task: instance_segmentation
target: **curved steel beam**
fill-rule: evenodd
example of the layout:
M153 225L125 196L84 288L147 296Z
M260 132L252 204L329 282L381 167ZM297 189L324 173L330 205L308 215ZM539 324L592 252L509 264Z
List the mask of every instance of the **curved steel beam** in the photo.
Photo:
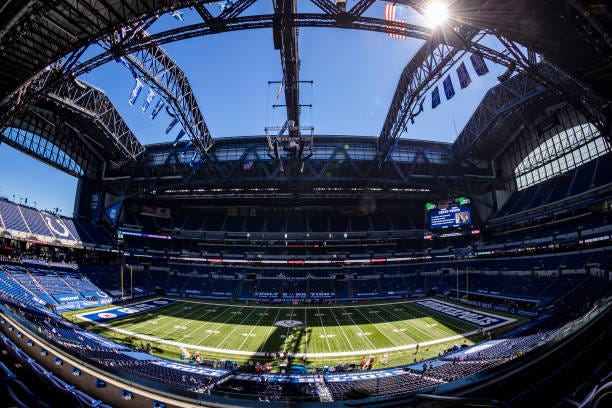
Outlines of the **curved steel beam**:
M106 94L100 90L83 82L66 80L47 94L47 99L63 105L75 112L88 117L94 127L98 128L105 137L116 148L119 160L134 160L144 152L144 148L123 120Z
M112 49L99 54L75 66L73 71L76 76L90 71L95 68L113 60L116 56L129 54L148 47L161 45L181 40L226 32L266 28L273 28L275 15L271 14L261 15L242 16L224 20L222 24L201 23L183 26L170 30L152 34L142 40L124 44L120 44ZM383 19L360 16L349 22L340 22L332 16L326 14L304 13L298 13L289 17L295 27L315 27L353 29L403 35L414 38L426 40L432 36L432 29L416 25L390 21Z
M477 29L466 27L456 32L451 28L438 32L436 36L429 39L416 53L402 72L378 141L379 164L387 160L396 142L403 133L407 132L406 125L410 114L424 97L429 88L449 69L459 55L466 52L464 45L458 38L471 42L478 33Z
M193 7L202 17L209 29L216 32L233 31L242 28L233 26L241 14L258 0L236 0L232 6L225 9L215 17L205 6L214 3L219 0L153 0L144 2L140 0L124 0L112 2L96 0L75 1L71 0L39 0L28 2L29 8L27 13L0 10L0 22L10 17L10 24L0 26L0 55L3 59L3 66L0 70L0 106L4 105L23 84L31 80L47 66L68 54L103 39L124 27L144 24L153 17L176 10ZM296 26L321 26L366 29L361 14L371 6L373 0L360 0L351 11L342 12L328 0L319 0L320 3L327 3L336 12L323 14L317 20L327 19L327 23L319 25L314 22L305 22ZM378 19L372 19L377 21L378 31L395 33L422 38L426 37L430 30L419 30L409 26ZM194 26L186 26L193 32L182 37L187 38L208 33L191 30ZM268 23L243 28L256 28L271 27L271 16L267 17ZM416 1L398 0L397 3L410 5ZM160 44L182 38L177 37L157 43Z
M142 79L160 95L164 95L164 99L169 105L190 139L192 144L202 157L205 157L208 151L213 145L213 140L200 109L186 74L166 53L160 46L152 46L124 56L143 75ZM138 35L143 39L150 35L145 31L141 31Z

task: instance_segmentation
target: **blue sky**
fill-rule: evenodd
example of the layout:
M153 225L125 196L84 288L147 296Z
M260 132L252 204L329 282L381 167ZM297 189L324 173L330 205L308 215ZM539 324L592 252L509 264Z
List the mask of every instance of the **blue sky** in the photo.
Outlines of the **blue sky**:
M313 109L303 109L302 124L315 126L315 133L378 136L383 124L401 72L423 41L413 39L399 40L380 33L351 30L302 28L299 32L300 79L314 81L314 85L303 85L301 89L301 104L313 104ZM270 28L207 36L165 45L165 50L187 74L206 122L214 138L261 135L265 126L279 126L284 120L285 110L271 108L272 103L283 103L283 97L276 101L276 85L268 86L267 81L279 81L282 76L279 53L274 47ZM28 197L28 204L36 202L39 208L61 208L64 215L72 214L77 180L3 145L0 149L0 196ZM441 89L442 104L432 111L430 96L425 103L425 110L408 129L407 138L453 142L488 89L497 83L496 77L505 69L489 63L490 74L477 78L466 56L466 64L473 83L466 89L460 90L455 70L451 70L456 94L450 101L445 100ZM84 75L81 79L105 91L140 141L145 144L172 141L178 128L166 136L165 130L170 120L164 111L153 121L147 113L143 114L140 107L148 90L145 86L136 104L130 107L127 100L135 81L126 68L113 62ZM151 28L153 32L199 22L199 16L193 11L185 10L183 23L167 15L162 16ZM271 1L258 1L247 14L271 13ZM384 2L377 2L365 15L383 17ZM423 24L423 20L410 8L402 12L411 23ZM315 11L308 2L299 2L302 13ZM213 5L213 13L220 12Z

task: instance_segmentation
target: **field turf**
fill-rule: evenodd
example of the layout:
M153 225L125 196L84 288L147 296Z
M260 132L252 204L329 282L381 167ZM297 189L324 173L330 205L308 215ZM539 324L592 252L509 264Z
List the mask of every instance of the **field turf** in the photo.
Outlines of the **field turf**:
M299 306L275 305L239 305L217 302L180 300L175 303L142 313L111 321L96 327L88 326L106 336L118 340L129 340L137 346L142 340L157 345L160 352L171 358L179 356L182 348L193 352L198 350L204 355L216 358L233 358L237 360L259 359L267 352L285 351L296 354L306 353L310 362L357 360L365 354L387 355L397 357L401 355L406 362L411 361L417 343L421 345L421 352L432 350L436 353L452 344L473 342L460 335L477 330L475 326L440 314L407 301L376 304ZM296 321L302 324L296 327L277 326L282 321Z

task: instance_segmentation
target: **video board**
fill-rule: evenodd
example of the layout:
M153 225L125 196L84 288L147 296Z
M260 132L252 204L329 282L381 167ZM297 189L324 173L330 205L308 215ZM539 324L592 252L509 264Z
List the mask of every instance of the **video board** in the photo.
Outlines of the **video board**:
M450 201L438 203L433 203L429 202L425 204L428 229L435 230L447 228L453 228L472 225L471 202L467 197L460 197Z

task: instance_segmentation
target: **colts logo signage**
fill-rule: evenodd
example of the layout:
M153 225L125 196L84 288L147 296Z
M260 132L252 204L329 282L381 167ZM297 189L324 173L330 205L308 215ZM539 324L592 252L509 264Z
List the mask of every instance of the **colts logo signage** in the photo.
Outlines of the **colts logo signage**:
M294 320L282 320L274 323L274 326L281 327L292 328L297 327L304 326L304 323L300 321Z
M52 217L48 215L44 215L43 218L46 224L51 231L57 236L64 238L69 238L70 233L67 227L60 220L56 218L52 218Z

